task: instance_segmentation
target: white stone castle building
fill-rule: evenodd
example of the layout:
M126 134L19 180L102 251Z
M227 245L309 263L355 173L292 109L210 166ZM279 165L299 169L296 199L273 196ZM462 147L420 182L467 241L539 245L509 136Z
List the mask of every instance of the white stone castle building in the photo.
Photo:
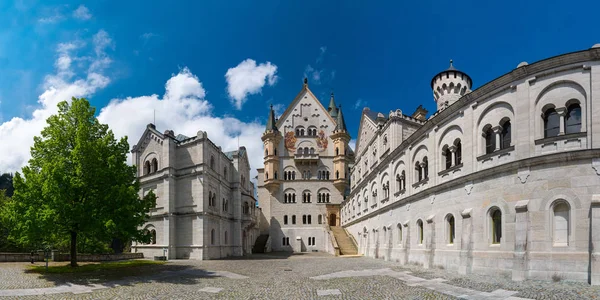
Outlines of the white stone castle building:
M340 206L348 189L349 167L353 160L353 151L347 146L351 136L347 132L341 108L337 108L332 93L329 106L327 110L310 90L306 78L303 87L279 119L275 119L274 112L271 107L266 130L262 137L264 144L264 168L258 170L258 198L266 222L261 223L261 232L264 237L268 236L268 242L266 246L274 251L291 251L295 252L322 251L339 254L339 247L344 245L338 245L332 229L343 233L340 223Z
M200 131L192 138L180 134L176 136L173 131L167 130L163 133L158 132L153 124L149 124L137 144L132 149L133 163L137 166L142 195L152 190L157 196L156 207L151 210L150 218L144 228L152 234L151 244L134 244L131 251L144 253L145 257L161 256L165 254L170 258L212 259L230 256L239 256L251 252L252 245L258 236L258 223L260 213L254 198L254 187L249 176L250 166L245 148L241 147L236 151L224 152L209 139L206 132Z
M600 97L600 46L588 50L557 56L531 64L521 63L512 71L472 91L471 77L451 66L433 77L431 87L438 111L425 120L423 111L409 117L397 109L383 115L364 108L357 139L355 164L351 170L351 192L341 207L342 225L355 237L360 253L370 257L422 265L427 268L442 267L462 273L507 273L516 281L529 278L548 279L555 275L563 279L585 281L600 285Z

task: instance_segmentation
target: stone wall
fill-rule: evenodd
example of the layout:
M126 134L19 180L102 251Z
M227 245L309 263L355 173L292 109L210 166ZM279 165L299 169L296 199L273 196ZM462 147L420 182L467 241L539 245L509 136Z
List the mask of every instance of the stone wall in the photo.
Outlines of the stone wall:
M0 253L0 262L29 262L31 261L31 257L30 253ZM38 253L34 254L34 261L39 262L44 260L44 258L43 254L36 254Z
M136 259L140 259L144 258L144 253L123 253L121 254L78 254L77 257L78 262L93 262L112 261L125 260ZM53 260L58 262L61 261L70 261L70 254L59 254L57 253L53 255Z

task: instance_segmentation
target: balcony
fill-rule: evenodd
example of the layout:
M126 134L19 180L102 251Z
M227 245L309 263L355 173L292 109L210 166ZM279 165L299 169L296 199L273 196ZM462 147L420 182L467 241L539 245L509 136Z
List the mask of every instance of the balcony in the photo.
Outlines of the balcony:
M307 153L296 153L294 156L295 162L301 164L313 164L311 163L317 164L319 160L319 155L316 153L311 153L313 154Z

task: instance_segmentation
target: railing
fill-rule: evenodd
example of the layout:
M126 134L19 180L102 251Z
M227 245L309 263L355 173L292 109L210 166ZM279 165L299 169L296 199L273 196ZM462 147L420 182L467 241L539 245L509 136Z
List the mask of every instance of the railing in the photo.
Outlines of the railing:
M339 246L335 237L331 229L330 225L327 225L326 228L330 241L330 245L332 245L333 249L330 250L329 253L336 256L340 256L340 251Z

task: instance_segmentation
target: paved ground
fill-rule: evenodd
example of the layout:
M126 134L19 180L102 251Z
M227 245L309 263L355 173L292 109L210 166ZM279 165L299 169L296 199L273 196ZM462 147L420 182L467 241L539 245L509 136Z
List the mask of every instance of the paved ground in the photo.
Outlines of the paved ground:
M424 270L416 266L401 266L397 263L365 258L342 258L316 253L300 255L256 255L252 258L206 261L177 260L161 266L146 266L130 270L107 273L49 276L26 272L27 263L0 263L0 299L62 299L66 298L87 299L300 299L516 299L522 298L545 299L600 299L600 288L581 283L528 281L515 283L505 276L488 277L479 275L463 276L441 270Z

